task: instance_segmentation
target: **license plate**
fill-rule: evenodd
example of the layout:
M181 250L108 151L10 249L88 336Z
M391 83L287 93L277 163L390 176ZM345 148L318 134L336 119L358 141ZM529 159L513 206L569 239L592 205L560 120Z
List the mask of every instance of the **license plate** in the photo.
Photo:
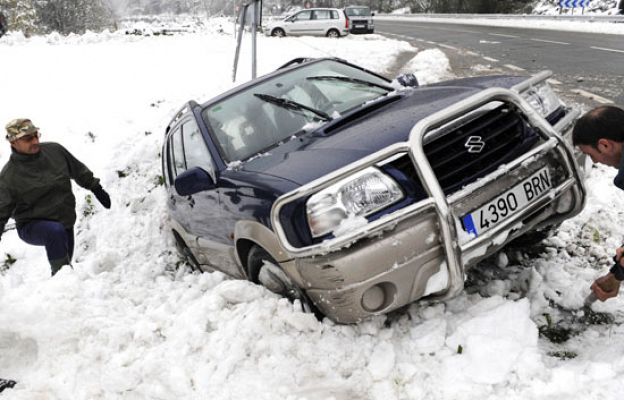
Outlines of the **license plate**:
M476 237L500 223L521 210L541 197L552 187L552 183L549 170L546 167L539 170L523 181L479 208L461 218L464 230Z
M365 26L366 25L356 24L355 23L354 27L359 28L364 28Z

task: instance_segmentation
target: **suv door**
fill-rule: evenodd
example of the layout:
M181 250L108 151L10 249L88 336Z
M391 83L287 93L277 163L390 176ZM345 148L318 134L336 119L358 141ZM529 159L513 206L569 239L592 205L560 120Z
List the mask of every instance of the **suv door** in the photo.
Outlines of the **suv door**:
M199 263L237 277L243 277L230 255L230 246L223 226L218 183L213 189L201 191L190 196L180 196L176 191L172 183L177 175L189 169L197 167L201 168L211 176L214 182L218 182L212 157L207 147L202 134L194 119L187 119L173 131L170 137L169 144L173 168L169 169L173 179L169 187L170 195L177 207L174 216L190 236L186 243L190 247Z
M304 10L297 13L290 18L290 22L285 25L286 34L297 35L309 34L311 31L310 22L311 24L311 10Z

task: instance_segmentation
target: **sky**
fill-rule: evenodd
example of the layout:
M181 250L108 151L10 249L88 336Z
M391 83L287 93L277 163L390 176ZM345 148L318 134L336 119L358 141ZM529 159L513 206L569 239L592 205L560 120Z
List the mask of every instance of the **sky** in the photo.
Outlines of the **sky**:
M159 184L161 146L165 127L178 109L189 99L205 101L249 79L249 46L244 46L237 83L231 82L234 44L231 22L214 20L193 32L172 36L133 36L119 32L63 37L56 35L29 38L13 33L0 39L0 122L26 116L41 128L42 140L59 142L92 169L112 198L112 209L89 205L86 191L75 186L77 200L76 249L73 269L64 268L52 279L43 248L23 244L12 229L3 235L0 242L0 375L20 382L0 395L1 399L285 399L289 400L352 399L619 399L624 393L624 329L623 298L593 305L594 310L612 314L614 324L570 325L577 333L564 343L554 343L538 333L553 324L582 317L581 306L592 280L608 271L610 256L624 234L624 197L611 183L616 170L595 165L587 181L589 197L585 211L565 223L539 254L502 254L472 273L467 290L452 300L436 303L417 303L392 316L377 316L356 325L338 325L328 320L319 321L261 287L245 281L233 280L218 272L200 274L182 267L166 224L165 190ZM375 34L338 39L259 37L258 73L267 73L295 57L337 56L384 74L399 53L409 51L416 55L407 63L422 83L431 83L454 76L443 49L423 49ZM8 161L9 145L0 148L0 165ZM2 267L9 253L17 261L7 269Z

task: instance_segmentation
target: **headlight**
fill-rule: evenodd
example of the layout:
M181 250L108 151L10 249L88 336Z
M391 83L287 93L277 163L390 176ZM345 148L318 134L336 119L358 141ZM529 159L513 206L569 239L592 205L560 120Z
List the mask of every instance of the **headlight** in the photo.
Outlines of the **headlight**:
M543 82L522 93L522 95L529 103L536 110L544 117L549 115L563 105L561 100L548 83Z
M331 232L340 226L343 221L351 217L361 217L369 215L400 200L404 197L403 191L394 180L374 167L369 167L320 191L309 198L306 204L308 223L313 237L318 237Z

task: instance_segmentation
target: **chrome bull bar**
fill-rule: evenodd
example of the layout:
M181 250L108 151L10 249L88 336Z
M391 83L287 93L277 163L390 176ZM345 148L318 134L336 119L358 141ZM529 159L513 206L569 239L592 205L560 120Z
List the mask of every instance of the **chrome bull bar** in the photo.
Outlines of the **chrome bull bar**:
M434 210L438 218L442 242L448 269L448 286L441 298L449 298L454 296L464 288L464 264L462 260L462 254L483 244L505 229L509 230L521 217L528 215L524 210L481 237L463 246L459 243L456 225L457 216L453 214L449 204L449 200L444 193L425 154L423 146L425 135L466 114L494 101L502 101L513 104L522 112L531 124L546 141L509 164L507 170L526 162L536 155L545 153L554 149L560 153L564 162L564 167L569 177L564 183L555 189L560 193L570 187L574 187L575 206L574 211L579 211L585 204L585 190L581 174L575 161L573 148L550 124L518 94L550 76L550 72L546 71L522 82L511 89L497 88L485 89L418 122L411 130L408 142L394 144L325 176L283 195L275 201L271 214L271 221L274 229L285 250L294 257L302 257L326 254L349 246L363 238L381 234L385 230L392 230L399 221ZM354 173L382 162L400 153L407 153L411 158L424 189L430 197L382 217L350 232L324 242L303 247L293 246L289 241L279 218L280 212L286 204L319 191ZM470 184L471 192L489 183L496 177L496 170L479 184ZM547 199L543 198L528 207L530 211L545 204ZM568 124L574 121L575 115L569 118ZM565 125L560 122L557 126Z

